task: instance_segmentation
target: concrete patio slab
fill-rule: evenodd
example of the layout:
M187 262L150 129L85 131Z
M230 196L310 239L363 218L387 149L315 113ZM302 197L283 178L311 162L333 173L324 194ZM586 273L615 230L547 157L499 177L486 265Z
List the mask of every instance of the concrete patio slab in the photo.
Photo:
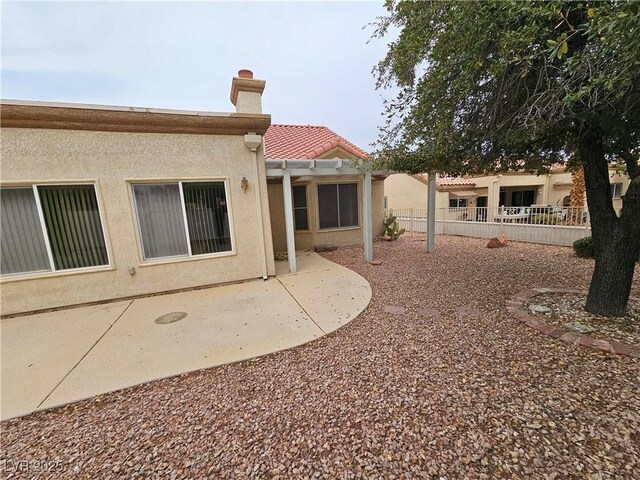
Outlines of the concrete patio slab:
M1 359L0 364L0 415L2 419L22 415L37 409L45 399L116 321L132 301L121 302L65 310L22 317L3 319L0 324Z
M50 407L160 378L249 358L301 344L324 334L303 311L276 279L265 281L259 280L245 283L146 298L138 299L47 400L42 407ZM164 313L184 312L188 315L178 322L159 325L153 321Z
M251 358L296 346L320 337L352 320L367 306L371 296L371 290L366 280L350 270L331 262L312 252L300 253L298 259L299 273L293 274L283 273L275 278L143 298L133 300L2 320L0 334L2 338L2 419L60 405L157 379ZM187 316L173 323L159 324L154 322L159 316L182 311Z
M296 274L284 273L278 276L279 280L296 299L305 312L311 316L322 329L324 333L328 333L348 323L366 308L371 298L372 292L369 283L362 277L355 278L351 270L327 260L313 252L303 252L296 257L300 269Z

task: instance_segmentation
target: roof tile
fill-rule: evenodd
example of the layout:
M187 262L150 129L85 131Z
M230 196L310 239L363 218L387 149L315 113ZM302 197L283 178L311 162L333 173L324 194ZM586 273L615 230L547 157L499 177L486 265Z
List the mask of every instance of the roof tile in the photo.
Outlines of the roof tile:
M445 186L451 186L466 185L471 186L476 184L473 180L467 179L461 177L439 176L439 174L436 178L436 187ZM421 174L413 175L426 184L428 180L428 174Z
M265 159L315 159L335 147L340 147L351 154L358 158L364 158L368 156L366 152L331 130L324 126L298 125L282 125L272 124L264 135Z

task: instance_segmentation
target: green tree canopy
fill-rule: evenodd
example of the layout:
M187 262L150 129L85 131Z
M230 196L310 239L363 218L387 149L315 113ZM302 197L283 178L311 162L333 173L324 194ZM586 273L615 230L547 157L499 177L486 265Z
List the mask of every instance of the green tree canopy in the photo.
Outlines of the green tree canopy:
M390 169L412 173L434 171L453 175L514 170L545 172L553 163L570 161L583 166L596 255L596 262L586 310L605 315L621 314L627 306L634 272L635 259L640 251L640 69L640 3L631 1L591 1L587 2L551 1L387 1L388 16L377 19L375 36L384 37L391 28L400 28L399 37L390 44L388 53L374 70L379 87L398 86L400 94L386 105L387 124L381 128L377 159ZM622 213L618 216L612 205L607 163L624 161L631 182L623 199Z
M564 162L578 147L579 132L596 119L603 136L605 153L609 161L627 160L635 167L630 159L640 143L640 2L534 2L512 1L455 2L443 1L407 2L387 1L389 16L378 19L376 36L384 36L392 25L401 29L398 39L391 44L388 53L375 70L379 87L393 85L400 86L400 94L386 105L387 123L382 132L378 146L385 161L394 169L415 173L433 170L453 174L525 168L532 171L542 171L553 162Z

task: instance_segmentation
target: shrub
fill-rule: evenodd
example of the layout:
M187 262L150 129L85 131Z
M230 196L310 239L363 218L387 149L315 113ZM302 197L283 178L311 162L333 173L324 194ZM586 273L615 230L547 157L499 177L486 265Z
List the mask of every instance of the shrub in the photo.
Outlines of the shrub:
M551 225L555 225L559 223L559 220L557 216L552 214L539 214L532 217L531 223L536 224Z
M577 240L573 244L573 248L575 253L578 257L585 258L594 258L595 256L592 237L588 236Z
M573 244L574 252L578 257L587 258L595 258L595 254L593 245L593 241L591 236L576 240ZM640 252L635 262L640 263Z

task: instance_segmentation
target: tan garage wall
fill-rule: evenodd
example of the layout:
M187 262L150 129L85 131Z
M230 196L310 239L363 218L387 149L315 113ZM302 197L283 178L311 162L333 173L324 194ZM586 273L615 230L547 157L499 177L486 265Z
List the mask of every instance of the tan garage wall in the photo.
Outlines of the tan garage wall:
M95 184L102 217L111 265L81 272L65 271L34 275L6 277L1 280L2 315L97 301L255 278L262 276L259 242L260 236L256 228L259 213L263 215L267 269L270 275L275 274L269 217L267 189L261 147L258 153L259 175L255 177L250 153L241 135L206 135L102 132L16 128L4 128L1 133L2 163L1 179L3 185L80 181ZM140 257L129 181L144 180L197 180L224 180L228 181L229 211L235 242L235 253L227 256L202 258L194 257L144 263ZM257 207L253 191L261 182L262 212ZM248 179L249 187L246 193L240 188L243 176ZM129 266L136 269L134 276L128 273Z
M308 250L319 244L344 245L363 244L363 230L362 226L363 212L362 198L363 186L363 180L361 176L323 176L319 177L304 177L291 180L293 185L307 185L308 214L309 231L295 231L296 250ZM355 227L327 230L319 230L317 191L317 183L354 183L358 183L359 207L359 226ZM284 209L282 185L281 181L275 180L269 180L268 187L273 237L273 248L276 253L283 253L287 251L285 226L284 221ZM372 180L372 218L373 226L372 230L374 238L381 235L383 216L384 180Z

